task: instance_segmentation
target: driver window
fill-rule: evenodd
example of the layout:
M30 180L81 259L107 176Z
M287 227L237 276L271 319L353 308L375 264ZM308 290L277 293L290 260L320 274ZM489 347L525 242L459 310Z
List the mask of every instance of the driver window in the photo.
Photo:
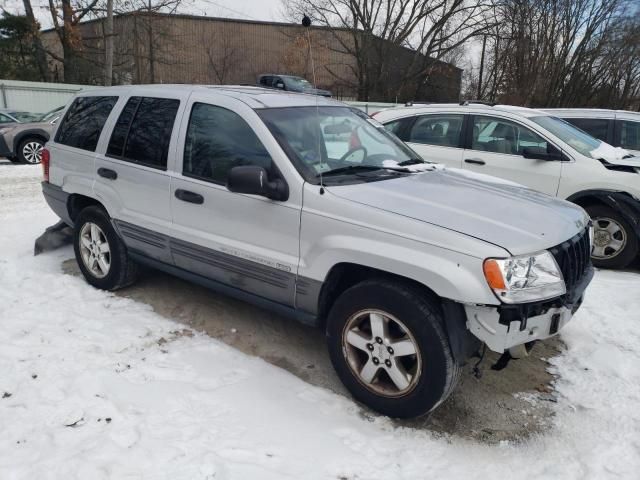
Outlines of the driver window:
M522 155L525 148L538 150L541 152L548 152L549 148L547 141L529 129L519 124L506 120L493 117L479 116L474 116L473 126L472 149L476 150L513 155Z
M226 184L228 174L232 167L250 165L264 167L269 173L272 165L271 157L252 129L238 114L221 107L196 102L193 107L187 130L183 160L183 175L222 184Z

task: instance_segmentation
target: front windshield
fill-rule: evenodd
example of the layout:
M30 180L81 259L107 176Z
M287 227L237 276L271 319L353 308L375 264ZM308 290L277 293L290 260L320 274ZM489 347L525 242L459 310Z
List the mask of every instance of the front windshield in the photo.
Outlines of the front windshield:
M285 83L289 89L304 90L313 88L311 84L306 79L299 77L282 77Z
M364 169L371 171L367 175L375 175L379 180L381 175L389 175L385 168L392 168L404 162L415 162L417 155L380 124L362 112L348 107L291 107L258 110L258 113L305 179L312 183L319 184L319 176L334 170L345 176L361 176Z
M534 122L550 132L572 147L582 155L589 156L591 152L599 147L603 142L593 137L569 123L559 118L550 116L539 116L529 118Z
M10 115L17 119L20 122L31 122L35 121L40 117L38 116L40 115L27 112L16 111L12 111L11 110Z

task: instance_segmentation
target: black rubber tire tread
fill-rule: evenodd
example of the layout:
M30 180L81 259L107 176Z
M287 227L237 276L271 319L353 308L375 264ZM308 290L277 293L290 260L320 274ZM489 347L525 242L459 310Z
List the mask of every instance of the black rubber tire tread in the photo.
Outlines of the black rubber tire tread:
M23 153L23 148L26 143L33 141L40 143L44 147L45 143L41 138L35 137L28 137L20 141L18 148L16 152L16 157L18 162L33 165L24 158Z
M7 159L12 163L21 163L21 161L15 156L7 157Z
M603 217L607 217L613 219L625 229L627 237L627 244L622 252L611 259L605 260L592 258L592 262L597 268L618 269L625 268L637 258L640 250L640 242L636 233L633 228L625 218L617 211L607 206L601 205L586 206L586 211L592 219Z
M346 290L336 301L330 311L327 322L327 339L330 356L337 374L356 400L385 415L397 418L412 418L426 414L446 400L458 383L462 369L453 357L445 331L442 311L437 298L418 286L394 279L379 278L364 281ZM362 309L379 309L394 315L407 326L418 343L422 358L422 372L417 384L411 392L401 397L391 398L378 395L364 387L353 374L344 356L342 346L342 333L345 323L351 315Z
M85 208L79 213L74 223L73 245L77 263L88 283L97 288L112 291L128 286L135 281L137 274L137 264L129 258L126 247L114 228L107 212L100 206L93 205ZM88 222L93 222L101 228L108 240L111 253L111 264L109 272L104 278L96 278L85 267L80 255L80 232L83 225Z

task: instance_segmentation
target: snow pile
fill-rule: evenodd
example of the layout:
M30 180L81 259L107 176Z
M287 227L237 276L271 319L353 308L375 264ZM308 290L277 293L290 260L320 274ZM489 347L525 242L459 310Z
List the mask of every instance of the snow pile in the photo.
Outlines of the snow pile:
M0 165L0 467L0 479L239 479L402 479L432 478L463 479L512 478L567 479L638 478L640 451L640 274L598 271L583 308L562 335L569 350L552 361L559 377L557 412L551 432L523 443L487 446L456 438L438 438L426 432L397 427L387 418L369 415L348 399L309 385L284 371L158 316L148 306L91 288L83 279L61 274L60 262L72 256L71 248L32 257L33 239L56 220L37 193L38 167Z

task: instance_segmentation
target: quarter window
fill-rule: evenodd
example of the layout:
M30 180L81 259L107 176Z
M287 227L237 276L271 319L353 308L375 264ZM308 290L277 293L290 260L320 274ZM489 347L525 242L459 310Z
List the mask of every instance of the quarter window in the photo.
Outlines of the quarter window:
M550 151L550 147L545 139L540 136L529 129L517 123L493 117L478 116L474 116L472 143L472 149L477 150L498 153L513 155L522 155L525 148L538 150L545 153Z
M640 150L640 122L626 121L621 121L621 146L628 149L635 150Z
M106 155L135 163L166 170L169 145L175 119L180 102L176 99L141 97L131 97L119 117L111 137Z
M605 119L577 118L565 118L565 120L592 136L606 142L607 140L608 125L609 121Z
M187 131L183 164L183 175L189 176L221 184L226 184L228 173L233 167L250 165L263 167L269 172L272 168L272 162L271 157L250 126L237 114L224 108L207 104L197 103L193 107Z
M114 96L104 97L90 96L88 97L79 97L75 99L69 108L60 126L56 135L55 141L61 144L89 151L95 151L102 130L106 121L118 98Z
M441 146L460 147L460 134L462 129L463 115L428 115L419 117L411 129L408 140L409 142Z

